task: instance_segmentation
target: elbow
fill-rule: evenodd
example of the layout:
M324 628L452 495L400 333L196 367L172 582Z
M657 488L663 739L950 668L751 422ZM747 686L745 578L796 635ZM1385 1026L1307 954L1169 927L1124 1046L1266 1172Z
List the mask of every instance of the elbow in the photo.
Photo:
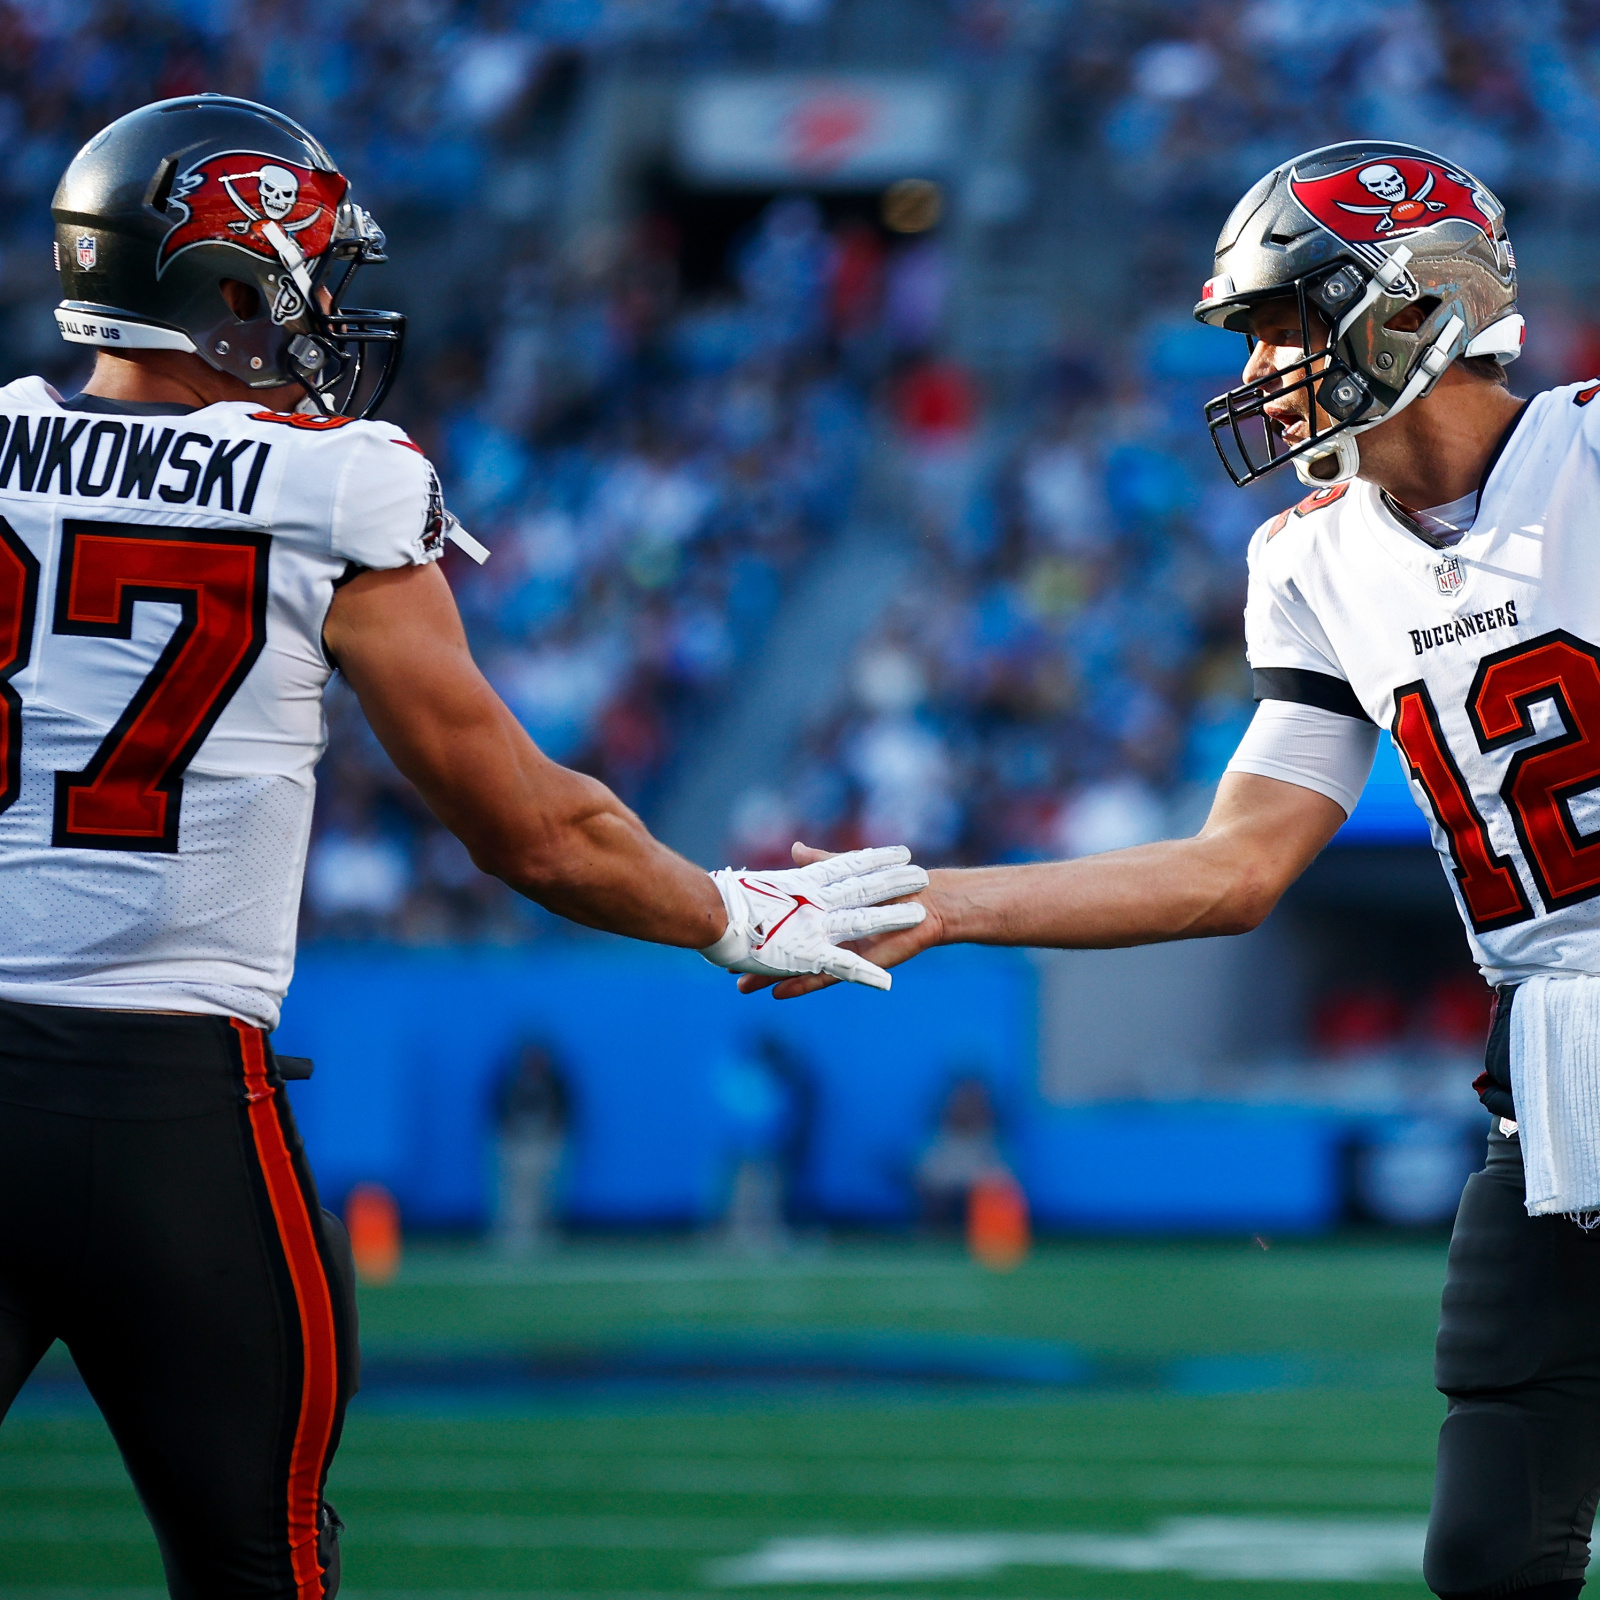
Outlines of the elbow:
M1233 936L1251 932L1258 928L1273 908L1272 900L1247 900L1228 904L1220 909L1203 930L1204 936Z
M1282 886L1270 880L1252 864L1246 863L1233 872L1196 931L1204 936L1232 936L1248 933L1258 928L1275 908L1282 894Z

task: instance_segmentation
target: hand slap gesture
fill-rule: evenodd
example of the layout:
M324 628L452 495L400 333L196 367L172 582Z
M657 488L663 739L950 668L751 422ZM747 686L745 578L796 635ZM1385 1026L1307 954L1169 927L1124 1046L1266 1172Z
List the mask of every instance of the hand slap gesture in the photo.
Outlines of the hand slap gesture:
M729 918L724 936L701 952L710 962L734 972L777 978L819 974L888 991L891 975L855 952L839 947L844 942L917 926L926 914L922 904L883 904L926 889L929 875L913 864L905 847L882 847L843 853L799 868L764 871L725 869L713 874Z

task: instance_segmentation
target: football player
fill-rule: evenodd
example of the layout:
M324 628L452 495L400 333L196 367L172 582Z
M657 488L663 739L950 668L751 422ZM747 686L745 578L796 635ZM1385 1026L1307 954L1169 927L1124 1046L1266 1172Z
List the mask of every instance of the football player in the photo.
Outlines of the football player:
M348 1240L318 1204L269 1040L290 975L328 678L343 671L392 758L484 870L574 921L691 950L739 973L819 973L887 988L888 976L839 942L921 920L921 906L883 904L927 883L903 849L869 850L797 871L706 873L659 845L604 786L545 759L475 668L438 559L446 540L485 554L444 509L433 468L400 429L370 419L394 376L404 319L343 305L352 273L383 258L383 237L323 147L286 116L241 100L202 94L143 107L94 136L68 167L53 202L65 338L98 350L91 381L66 400L37 376L0 387L0 977L0 1414L54 1338L65 1341L114 1434L155 1529L173 1596L311 1600L337 1590L337 1522L322 1493L358 1363Z
M1290 464L1307 492L1257 531L1250 547L1246 638L1259 706L1198 836L1062 863L933 873L924 924L864 946L885 967L934 944L961 942L1096 949L1254 929L1345 820L1368 777L1381 727L1390 730L1445 867L1476 961L1498 995L1479 1095L1493 1114L1485 1168L1468 1181L1452 1237L1435 1375L1448 1400L1424 1567L1430 1588L1451 1600L1568 1600L1582 1589L1600 1481L1600 1034L1600 411L1600 383L1571 385L1523 401L1508 392L1504 367L1522 347L1515 264L1498 199L1468 172L1422 149L1381 141L1316 149L1270 172L1247 193L1224 225L1195 316L1251 340L1242 383L1206 406L1208 424L1228 472L1241 485ZM778 985L785 998L827 982L815 977Z

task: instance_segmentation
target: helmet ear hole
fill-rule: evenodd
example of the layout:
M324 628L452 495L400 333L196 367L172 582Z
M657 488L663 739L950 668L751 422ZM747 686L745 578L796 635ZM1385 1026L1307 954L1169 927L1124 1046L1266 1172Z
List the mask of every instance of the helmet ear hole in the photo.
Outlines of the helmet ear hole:
M1425 296L1403 307L1383 324L1387 331L1407 333L1416 332L1433 314L1442 302L1438 296Z
M260 315L263 303L261 294L255 286L238 280L224 279L218 284L221 294L231 313L239 322L252 322Z

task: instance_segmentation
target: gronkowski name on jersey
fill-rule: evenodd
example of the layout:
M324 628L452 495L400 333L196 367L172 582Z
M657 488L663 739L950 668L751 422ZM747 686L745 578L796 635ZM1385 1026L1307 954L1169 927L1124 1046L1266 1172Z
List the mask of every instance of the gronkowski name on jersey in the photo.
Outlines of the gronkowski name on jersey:
M1251 543L1246 635L1258 699L1288 699L1388 727L1447 871L1480 969L1491 983L1516 982L1541 972L1600 972L1600 559L1600 406L1591 406L1600 385L1566 387L1539 395L1523 410L1486 478L1472 530L1447 551L1428 545L1390 512L1375 486L1359 481L1317 491L1258 530Z
M272 1029L289 981L318 759L326 742L321 695L331 673L320 636L336 583L354 567L393 568L437 559L444 531L433 468L397 428L378 422L329 423L232 402L163 416L68 408L40 378L0 387L0 924L0 998L36 1003L219 1013Z

